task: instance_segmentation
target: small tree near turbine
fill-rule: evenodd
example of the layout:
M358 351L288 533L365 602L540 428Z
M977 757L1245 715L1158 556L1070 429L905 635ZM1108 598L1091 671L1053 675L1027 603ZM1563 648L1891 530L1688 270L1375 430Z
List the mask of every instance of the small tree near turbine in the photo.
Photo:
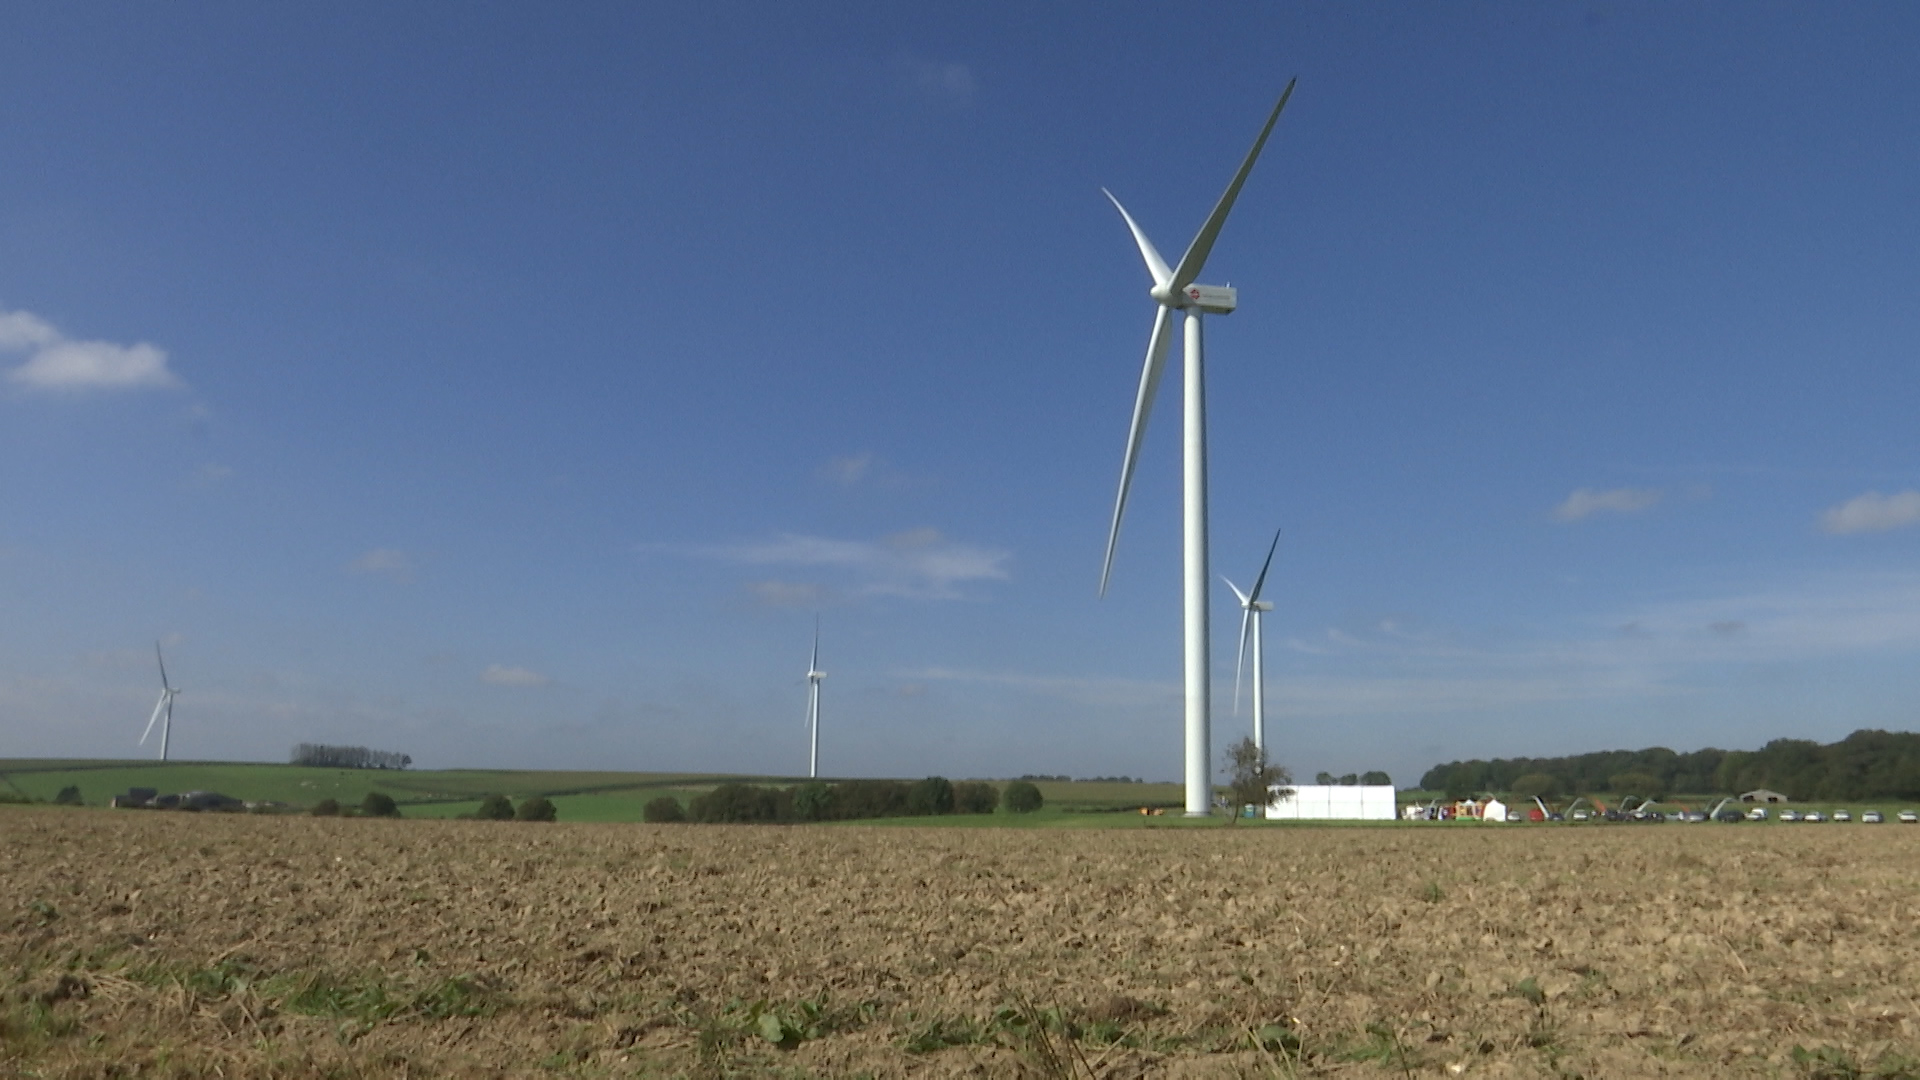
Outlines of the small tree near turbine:
M1265 750L1257 745L1251 737L1243 737L1228 748L1226 756L1233 820L1238 818L1241 807L1248 805L1266 807L1277 797L1291 794L1291 775L1285 767L1269 763Z

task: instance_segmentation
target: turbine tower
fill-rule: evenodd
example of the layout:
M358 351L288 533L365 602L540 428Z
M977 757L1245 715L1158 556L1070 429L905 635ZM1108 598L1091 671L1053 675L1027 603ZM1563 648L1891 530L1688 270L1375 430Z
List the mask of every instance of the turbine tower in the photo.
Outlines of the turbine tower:
M162 684L162 689L154 711L140 740L140 744L144 745L156 722L161 722L160 760L164 762L168 757L172 703L179 690L170 686L165 670L159 642L156 642L156 657L158 662Z
M1244 593L1230 580L1222 577L1240 603L1243 612L1238 657L1236 664L1235 709L1237 715L1241 673L1245 660L1250 632L1253 654L1252 718L1254 743L1257 749L1264 751L1264 685L1261 616L1275 607L1271 602L1261 601L1260 597L1280 534L1277 530L1268 555L1249 593Z
M809 685L808 720L810 732L809 779L817 778L819 706L821 682L827 676L818 666L819 623L816 618L816 630L807 678Z
M1184 314L1184 517L1185 761L1186 816L1199 818L1210 814L1210 703L1206 448L1202 324L1202 314L1227 314L1235 309L1237 294L1232 287L1195 284L1225 220L1294 87L1296 79L1287 85L1244 161L1178 264L1170 269L1144 233L1111 192L1105 192L1126 223L1154 282L1148 294L1158 305L1137 393L1101 578L1101 595L1106 591L1118 535L1145 428L1164 367L1172 315L1176 310Z

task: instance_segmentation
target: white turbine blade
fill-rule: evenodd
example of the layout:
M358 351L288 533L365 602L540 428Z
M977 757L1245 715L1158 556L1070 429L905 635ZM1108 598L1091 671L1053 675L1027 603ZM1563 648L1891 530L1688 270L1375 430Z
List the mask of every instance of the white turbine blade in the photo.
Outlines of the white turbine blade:
M819 620L816 617L816 631L813 641L813 645L809 668L810 675L818 671Z
M163 710L169 703L172 697L164 691L158 700L149 722L140 739L140 745L144 745L154 726L160 719Z
M1138 455L1159 383L1164 370L1171 324L1171 308L1158 306L1136 399L1100 583L1100 595L1105 596L1118 536Z
M1173 292L1183 290L1196 280L1239 193L1294 87L1296 79L1289 82L1260 134L1236 175L1173 272L1170 285Z
M1251 602L1259 599L1277 544L1281 531L1277 529L1268 554L1259 575L1255 581L1249 597L1243 598L1243 602Z
M156 656L159 666L160 673L162 678L163 688L168 688L169 685L164 666L164 660L161 654L160 642L156 641Z
M1248 594L1244 593L1229 579L1222 575L1221 579L1229 588L1234 594L1244 609L1250 602Z
M1131 231L1156 287L1166 286L1172 275L1165 261L1143 231L1110 191L1102 187L1103 192L1118 210Z
M1234 715L1238 716L1238 706L1242 672L1249 638L1250 620L1255 616L1254 609L1249 605L1243 607L1243 615L1236 669L1234 704Z

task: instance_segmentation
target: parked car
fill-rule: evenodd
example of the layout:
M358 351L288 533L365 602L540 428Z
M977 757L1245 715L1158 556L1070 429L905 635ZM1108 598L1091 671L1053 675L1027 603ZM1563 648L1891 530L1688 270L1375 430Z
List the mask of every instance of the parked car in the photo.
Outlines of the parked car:
M1748 820L1757 821L1764 821L1769 819L1769 811L1763 807L1756 806L1747 811L1746 816Z
M1799 812L1792 809L1785 809L1780 812L1779 820L1783 822L1796 822L1801 820L1801 816Z
M1688 810L1681 816L1681 820L1688 823L1692 823L1707 822L1709 819L1707 813L1701 810Z
M1806 822L1815 823L1824 823L1827 818L1818 810L1806 812L1802 820Z
M1920 823L1920 815L1913 810L1909 809L1900 811L1898 815L1899 822L1909 824Z
M1877 810L1869 810L1864 812L1861 819L1862 823L1882 823L1884 820L1882 813Z
M1836 822L1852 822L1852 817L1850 811L1843 809L1839 809L1834 812L1831 819Z
M1728 808L1720 811L1716 820L1725 823L1737 823L1748 820L1748 816L1737 809Z

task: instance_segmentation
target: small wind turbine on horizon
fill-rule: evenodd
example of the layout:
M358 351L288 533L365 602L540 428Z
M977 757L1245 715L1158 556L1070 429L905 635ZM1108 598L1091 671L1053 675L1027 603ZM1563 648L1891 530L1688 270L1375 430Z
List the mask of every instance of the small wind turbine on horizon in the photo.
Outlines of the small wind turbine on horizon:
M1262 601L1260 597L1281 531L1277 530L1268 554L1250 591L1244 593L1222 574L1222 579L1240 602L1243 613L1236 670L1235 693L1235 712L1237 716L1241 673L1245 662L1250 632L1253 655L1252 717L1253 739L1256 748L1264 752L1264 684L1261 616L1275 607L1271 602Z
M171 715L173 699L180 691L169 684L165 669L160 643L156 640L156 653L162 684L162 689L154 711L139 742L143 746L158 721L161 725L160 761L168 760Z
M1154 283L1148 292L1157 309L1136 398L1101 578L1100 595L1106 592L1118 536L1139 451L1164 366L1173 312L1184 314L1184 503L1185 814L1190 817L1208 816L1211 808L1210 675L1206 438L1202 327L1202 314L1228 314L1236 308L1237 294L1233 287L1195 284L1227 217L1298 80L1289 81L1246 158L1178 264L1170 269L1143 231L1111 192L1103 190L1128 225Z
M816 618L816 629L807 678L809 684L808 723L810 731L809 779L817 778L820 690L822 681L827 674L818 667L819 641L819 622Z

